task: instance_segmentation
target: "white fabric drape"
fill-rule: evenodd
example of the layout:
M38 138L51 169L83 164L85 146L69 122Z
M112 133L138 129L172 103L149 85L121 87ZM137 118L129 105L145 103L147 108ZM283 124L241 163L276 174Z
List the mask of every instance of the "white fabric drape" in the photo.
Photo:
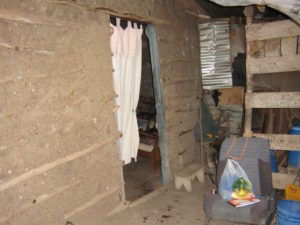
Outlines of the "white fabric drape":
M113 75L114 79L114 88L118 96L116 99L116 105L120 106L116 113L116 117L118 129L122 132L122 136L119 142L119 151L121 160L126 164L130 163L132 157L136 160L139 142L139 137L136 113L137 106L139 97L141 77L142 47L141 37L143 32L142 27L138 28L136 23L134 23L132 28L132 22L128 22L126 29L123 29L120 25L120 19L116 18L116 26L110 25L113 29L113 33L110 41L112 53L113 53L112 60L114 71Z

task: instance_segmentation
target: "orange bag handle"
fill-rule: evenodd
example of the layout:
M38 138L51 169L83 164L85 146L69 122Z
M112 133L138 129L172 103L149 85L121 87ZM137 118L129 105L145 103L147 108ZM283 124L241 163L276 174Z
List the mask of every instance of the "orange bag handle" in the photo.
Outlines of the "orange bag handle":
M228 158L235 159L233 160L238 160L238 161L242 159L243 156L247 146L248 142L248 137L246 137L246 139L241 155L238 157L232 156L230 153L236 141L237 137L238 136L234 136L234 138L231 145L230 146L227 150L226 155L227 153Z

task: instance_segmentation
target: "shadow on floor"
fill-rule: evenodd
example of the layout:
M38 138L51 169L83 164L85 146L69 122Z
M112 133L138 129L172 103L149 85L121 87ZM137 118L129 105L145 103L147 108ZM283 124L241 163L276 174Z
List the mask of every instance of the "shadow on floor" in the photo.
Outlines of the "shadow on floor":
M205 183L200 183L195 180L192 183L193 188L191 193L186 192L183 188L179 190L175 190L174 184L173 182L163 188L158 189L158 193L145 201L141 201L133 206L126 209L112 216L104 218L98 222L100 225L139 225L143 224L150 225L205 225L207 222L203 209L203 200L210 194L210 190L214 187L206 175ZM242 225L244 224L212 220L207 225Z
M154 171L150 166L150 161L146 158L138 157L137 162L132 161L130 164L124 166L123 168L125 184L125 192L127 201L133 201L149 193L162 186L162 177L160 168Z

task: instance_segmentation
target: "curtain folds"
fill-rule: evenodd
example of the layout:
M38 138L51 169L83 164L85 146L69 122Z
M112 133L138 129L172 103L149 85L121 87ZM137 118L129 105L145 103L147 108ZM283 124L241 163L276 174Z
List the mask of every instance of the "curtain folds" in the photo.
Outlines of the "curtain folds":
M119 141L119 151L121 160L126 164L130 163L132 157L136 160L139 143L139 137L136 113L137 106L139 97L141 77L142 49L142 44L141 37L143 32L142 27L138 28L136 23L134 23L132 28L132 22L128 21L126 29L123 29L120 25L120 19L116 18L116 26L109 24L113 29L113 33L110 40L111 48L113 56L112 57L114 85L115 91L117 94L116 103L119 107L119 109L116 113L116 117L118 129L122 132L122 136Z

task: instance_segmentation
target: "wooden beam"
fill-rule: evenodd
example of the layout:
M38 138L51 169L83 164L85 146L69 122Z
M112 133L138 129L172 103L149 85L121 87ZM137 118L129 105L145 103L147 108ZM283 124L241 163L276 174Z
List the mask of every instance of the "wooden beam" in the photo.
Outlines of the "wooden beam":
M266 6L264 5L258 5L257 3L256 8L257 8L259 12L264 13L266 8Z
M150 24L169 24L167 21L159 19L153 19L153 17L147 15L141 16L134 14L133 14L126 12L117 11L111 7L105 7L106 4L100 3L93 4L85 3L81 3L73 1L64 0L60 0L58 1L49 1L49 3L56 4L66 5L85 10L92 11L101 11L113 16L123 19L138 21L142 23Z
M249 41L260 40L264 40L283 37L296 36L300 35L300 26L296 23L291 20L281 20L283 21L279 21L263 23L247 25L246 28L246 40Z
M291 150L300 151L300 136L298 135L280 134L266 134L254 133L253 136L266 139L269 140L270 148L270 149L281 150Z
M278 161L277 166L278 168L283 167L283 166L287 161L288 163L288 154L283 154L282 156ZM284 153L286 153L285 151Z
M279 72L287 72L300 71L300 55L296 55L292 56L283 56L275 57L255 58L247 58L247 73L252 74L276 73Z
M300 36L298 36L298 45L297 54L299 54L300 56Z
M245 109L245 116L244 131L244 135L242 136L247 137L251 137L252 135L251 124L252 126L252 109Z
M245 12L243 12L246 18L246 23L247 25L251 25L253 21L253 14L254 10L252 5L248 6L245 6L244 11Z
M245 100L245 106L247 109L252 108L300 108L300 92L259 92L255 93L246 93Z
M278 189L284 190L288 184L292 184L296 176L296 175L289 174L273 173L272 174L272 178L273 188Z

